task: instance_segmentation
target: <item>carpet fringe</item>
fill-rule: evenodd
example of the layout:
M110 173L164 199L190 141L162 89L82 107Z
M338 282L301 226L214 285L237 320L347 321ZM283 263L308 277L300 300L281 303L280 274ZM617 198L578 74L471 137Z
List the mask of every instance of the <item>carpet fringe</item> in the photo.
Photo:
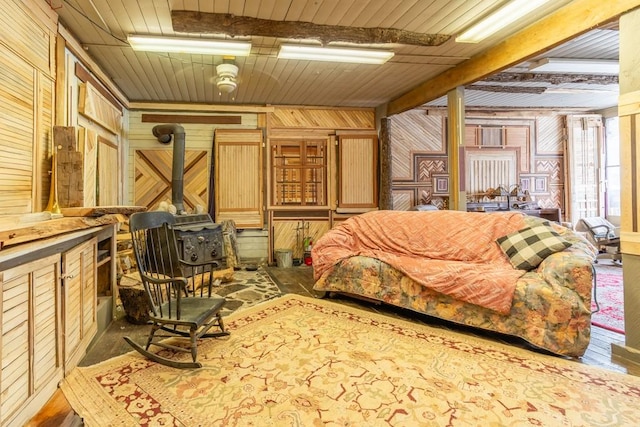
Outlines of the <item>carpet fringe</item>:
M60 384L60 388L66 398L69 402L71 406L82 419L85 427L110 427L114 426L124 427L128 426L135 427L140 424L127 412L123 409L122 405L105 394L103 390L96 381L84 374L84 369L76 367Z

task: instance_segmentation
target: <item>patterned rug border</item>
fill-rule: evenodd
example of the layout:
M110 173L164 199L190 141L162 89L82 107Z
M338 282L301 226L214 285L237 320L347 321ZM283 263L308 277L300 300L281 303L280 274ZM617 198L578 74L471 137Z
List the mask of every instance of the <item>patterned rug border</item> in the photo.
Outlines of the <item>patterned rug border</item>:
M253 306L227 317L226 324L231 332L240 331L264 319L285 313L289 310L314 310L326 315L342 317L371 328L382 328L402 338L423 341L433 344L445 344L448 351L459 351L487 361L507 361L521 369L530 370L531 374L542 373L560 376L581 384L595 393L606 391L619 399L637 402L640 397L640 378L582 364L556 356L537 353L529 350L449 330L445 330L344 305L333 301L289 294ZM94 376L98 373L128 364L143 369L155 364L132 352L88 367L74 369L60 386L71 405L85 421L87 426L119 425L123 426L138 425L131 415L99 386ZM208 366L203 359L204 369Z

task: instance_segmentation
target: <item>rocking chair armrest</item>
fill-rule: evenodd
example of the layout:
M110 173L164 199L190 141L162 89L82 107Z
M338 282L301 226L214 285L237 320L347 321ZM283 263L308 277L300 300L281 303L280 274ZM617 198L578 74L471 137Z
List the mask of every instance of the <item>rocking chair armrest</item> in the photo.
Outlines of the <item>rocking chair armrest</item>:
M187 278L178 276L179 277L175 277L159 278L153 277L147 274L141 273L141 276L146 280L152 283L157 284L163 284L172 283L181 284L182 288L186 288L188 282Z
M193 267L209 266L209 265L213 268L217 268L221 266L219 262L215 260L203 261L193 262L186 260L181 259L180 261L184 266Z

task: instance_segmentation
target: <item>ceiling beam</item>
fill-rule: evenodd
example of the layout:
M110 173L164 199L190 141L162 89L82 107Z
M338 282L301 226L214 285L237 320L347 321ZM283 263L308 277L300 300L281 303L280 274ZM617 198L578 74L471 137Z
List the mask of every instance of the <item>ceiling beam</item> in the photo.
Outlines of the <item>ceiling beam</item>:
M512 86L483 85L474 84L466 87L466 90L474 90L488 92L511 93L543 94L547 89L547 87L534 87Z
M617 18L621 15L640 6L640 0L621 0L607 3L605 8L601 0L575 0L507 39L451 69L421 84L415 88L388 103L386 115L392 115L408 110L445 95L454 88L472 83L533 57L594 28Z
M518 82L542 82L554 84L572 83L581 84L590 84L611 85L620 83L617 75L589 74L575 74L539 73L535 73L527 72L523 73L513 72L504 72L488 76L482 79L482 81L493 82L513 83Z
M231 36L257 36L293 39L313 39L318 40L325 44L332 42L346 42L364 44L397 43L401 44L425 46L438 46L449 39L452 35L438 34L426 34L390 28L371 27L355 27L314 24L310 22L296 21L278 21L226 14L179 10L172 10L171 15L173 28L175 32L225 34Z

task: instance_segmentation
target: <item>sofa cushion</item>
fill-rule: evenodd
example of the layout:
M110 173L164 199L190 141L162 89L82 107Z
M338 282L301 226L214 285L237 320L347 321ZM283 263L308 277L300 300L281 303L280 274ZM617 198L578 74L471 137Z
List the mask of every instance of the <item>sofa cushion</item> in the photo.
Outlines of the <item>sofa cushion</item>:
M560 236L550 225L547 221L542 223L525 228L501 237L496 240L503 251L508 257L514 268L522 270L530 270L536 267L547 257L552 254L563 250L572 245Z

